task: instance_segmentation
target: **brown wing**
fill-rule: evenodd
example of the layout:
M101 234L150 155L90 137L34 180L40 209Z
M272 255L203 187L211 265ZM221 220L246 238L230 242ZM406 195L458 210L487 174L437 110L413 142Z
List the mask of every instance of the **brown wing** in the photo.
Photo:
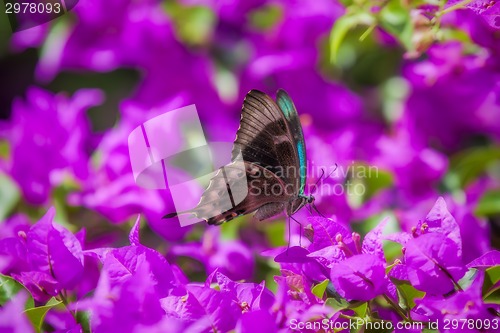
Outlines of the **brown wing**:
M243 105L240 126L237 132L232 154L232 159L235 160L240 152L244 161L259 164L275 174L278 177L282 179L284 183L293 185L293 188L298 189L299 170L295 170L299 164L296 149L294 146L295 139L283 112L272 98L264 93L257 90L252 90L246 96Z
M193 209L188 211L168 214L166 218L174 217L179 214L192 214L199 219L205 219L210 225L218 225L231 220L238 216L249 214L270 203L279 203L283 206L274 209L274 213L270 215L270 210L266 208L265 218L278 214L284 209L284 203L290 199L286 194L286 190L285 185L281 179L268 170L258 165L246 162L237 161L229 164L219 169L204 192L197 206ZM257 218L262 219L261 213Z

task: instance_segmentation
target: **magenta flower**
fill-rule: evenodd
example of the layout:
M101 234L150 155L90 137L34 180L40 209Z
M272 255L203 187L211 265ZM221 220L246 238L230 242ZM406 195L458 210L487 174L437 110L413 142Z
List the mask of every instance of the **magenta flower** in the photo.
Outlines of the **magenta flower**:
M500 265L500 251L496 250L493 250L488 252L474 260L468 264L467 263L467 268L487 269L488 268Z
M25 285L37 301L43 302L56 295L62 290L73 290L81 280L84 258L81 244L73 234L60 226L53 223L55 212L52 207L40 221L31 227L27 233L21 232L15 237L0 240L0 247L3 253L16 259L6 272Z
M426 147L434 142L441 149L447 151L455 151L458 147L469 144L479 136L488 136L494 141L498 141L500 134L500 126L491 120L499 115L499 103L498 94L499 90L497 65L478 55L465 55L462 44L454 42L433 46L429 51L428 60L407 65L404 72L412 87L412 91L406 103L405 111L400 121L401 126L406 132L411 133L416 145Z
M167 240L180 240L191 228L182 228L176 223L167 223L162 218L172 205L169 193L163 190L154 191L140 187L134 180L130 163L129 152L127 141L128 136L133 127L123 124L122 125L106 133L97 148L95 154L100 156L100 163L89 165L90 171L81 191L71 193L68 199L69 203L75 206L80 205L98 212L114 223L122 223L136 214L143 213L152 229ZM157 113L162 111L158 108ZM137 119L132 119L137 123Z
M0 308L0 327L2 330L2 332L17 333L31 333L35 332L35 331L24 312L24 308L27 297L26 293L19 293Z
M248 312L242 314L239 320L235 329L236 333L251 333L257 331L265 333L273 333L278 332L278 328L273 317L269 312L261 310L256 311Z
M485 323L487 319L492 329L494 326L493 322L496 321L498 326L498 318L493 315L494 311L490 311L488 307L494 308L484 302L482 298L482 286L484 279L484 273L480 272L474 277L472 284L465 290L456 292L451 297L444 297L427 295L422 299L416 301L416 305L412 312L412 318L416 320L434 321L438 320L440 331L446 332L444 319L450 321L454 319L461 320L469 319L474 320L480 319ZM471 330L467 327L457 327L447 332L470 332Z
M250 283L240 283L232 281L226 276L218 272L214 272L206 281L214 280L218 283L220 290L225 293L227 297L230 297L233 301L239 305L243 312L262 310L269 310L273 304L274 300L274 296L265 286L264 281L260 284Z
M311 257L321 258L320 261L324 263L328 267L332 267L333 263L338 263L353 255L362 254L370 254L375 256L384 261L384 257L382 243L382 232L388 220L384 220L375 228L366 235L362 243L360 235L356 233L350 233L346 228L332 220L318 217L311 217L308 221L310 222L313 230L313 241L309 248L312 252L308 255Z
M134 271L126 275L119 276L113 276L118 272L113 272L109 265L114 265L113 261L111 260L104 263L99 282L92 299L80 302L77 306L78 309L87 310L91 311L92 315L91 324L93 331L100 332L107 332L118 329L124 332L132 332L139 325L151 326L159 322L164 314L155 286L157 283L151 273L151 268L148 262L145 262Z
M416 227L412 228L411 234L406 233L402 233L398 235L388 237L404 245L404 263L406 266L408 279L414 287L430 294L442 295L454 290L458 284L458 280L466 273L466 269L462 259L462 241L458 224L448 210L444 199L440 197L436 202L424 221L419 222Z
M330 279L336 290L340 295L348 300L356 300L367 301L385 292L388 281L385 274L385 262L373 255L365 254L359 254L351 257L339 263L332 265Z
M436 151L421 144L415 136L408 135L408 130L399 128L394 136L382 136L374 143L377 150L372 159L372 163L385 170L391 170L395 176L395 188L400 195L403 202L409 202L409 205L413 205L415 201L430 197L434 198L437 194L435 188L447 170L448 162L445 156Z
M183 256L195 259L204 265L208 274L212 273L216 270L234 280L250 279L254 271L254 259L251 250L240 241L232 240L222 240L220 237L220 231L218 228L208 227L203 237L202 242L188 242L184 244L177 244L172 247L170 254L174 256Z
M123 331L131 332L138 327L154 325L161 321L165 313L160 302L160 298L168 296L178 283L170 266L163 256L157 252L140 244L139 239L139 217L129 236L131 246L114 249L96 249L85 252L87 255L98 258L103 264L98 284L93 297L82 301L76 305L78 309L90 310L94 314L91 321L93 329L104 332L120 326ZM130 307L130 304L135 304L140 306Z
M458 246L450 238L438 233L429 233L418 237L409 241L406 245L405 249L405 261L407 268L409 280L415 288L433 294L442 295L454 290L459 279L465 274L466 270L462 262Z
M154 281L154 289L158 296L167 296L177 283L177 281L170 265L164 257L156 251L140 244L138 232L139 228L139 216L136 222L130 233L129 237L131 245L114 249L102 248L85 251L86 255L97 258L103 263L103 268L107 273L107 282L104 283L111 285L119 284L131 277L144 265L148 265L148 273Z
M102 93L97 90L80 90L70 98L61 94L55 95L39 88L32 87L27 91L26 100L18 99L14 101L12 114L6 130L7 139L11 146L12 154L8 172L19 185L23 193L23 197L31 204L41 204L46 203L52 189L63 183L67 179L82 180L86 178L91 139L89 124L85 113L88 108L100 104L102 100ZM33 168L34 161L40 162L38 167Z
M222 332L227 332L235 328L239 318L244 318L243 314L262 311L267 313L273 303L274 299L270 291L264 287L264 284L244 283L238 283L231 280L219 272L214 272L207 280L205 284L188 284L184 288L176 290L170 295L161 300L163 309L164 307L167 317L180 319L185 323L191 326L196 325L202 332L210 328ZM217 290L210 286L215 282L218 286Z
M467 3L466 7L477 15L481 17L489 26L498 30L500 29L500 2L497 0L474 0ZM455 0L453 1L449 1L447 5L453 5L459 2Z

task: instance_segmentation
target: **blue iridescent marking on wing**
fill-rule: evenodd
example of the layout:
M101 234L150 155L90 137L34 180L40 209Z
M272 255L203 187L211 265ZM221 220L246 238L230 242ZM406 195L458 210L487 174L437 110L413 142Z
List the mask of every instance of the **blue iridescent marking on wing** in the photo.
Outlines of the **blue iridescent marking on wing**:
M301 177L300 181L300 185L299 194L304 194L305 183L306 177L306 161L305 148L304 141L299 141L297 144L297 148L299 159L300 177Z
M306 162L307 164L305 143L299 116L293 102L287 93L283 90L279 90L277 96L277 102L287 121L292 135L294 139L298 157L300 181L299 190L299 195L303 195L306 181Z

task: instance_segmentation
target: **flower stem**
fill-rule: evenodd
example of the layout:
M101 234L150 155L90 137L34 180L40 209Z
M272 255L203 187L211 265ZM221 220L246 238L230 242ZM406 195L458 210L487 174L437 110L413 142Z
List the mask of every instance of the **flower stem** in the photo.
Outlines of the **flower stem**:
M410 321L409 316L408 318L405 314L405 311L388 296L385 294L383 294L384 299L388 302L401 317L406 321Z

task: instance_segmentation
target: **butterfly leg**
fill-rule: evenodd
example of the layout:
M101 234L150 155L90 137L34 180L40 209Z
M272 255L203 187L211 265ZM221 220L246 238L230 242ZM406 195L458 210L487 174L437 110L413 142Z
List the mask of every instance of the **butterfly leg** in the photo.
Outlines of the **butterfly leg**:
M291 219L299 225L299 246L301 247L302 231L303 226L302 225L300 222L291 215L288 217ZM290 231L290 228L289 229Z
M287 250L287 254L289 249L290 248L291 236L291 231L290 216L287 216L288 226L288 235Z
M316 206L316 204L315 206L312 202L310 205L312 208L313 209L322 217L325 218L327 217L321 213Z

